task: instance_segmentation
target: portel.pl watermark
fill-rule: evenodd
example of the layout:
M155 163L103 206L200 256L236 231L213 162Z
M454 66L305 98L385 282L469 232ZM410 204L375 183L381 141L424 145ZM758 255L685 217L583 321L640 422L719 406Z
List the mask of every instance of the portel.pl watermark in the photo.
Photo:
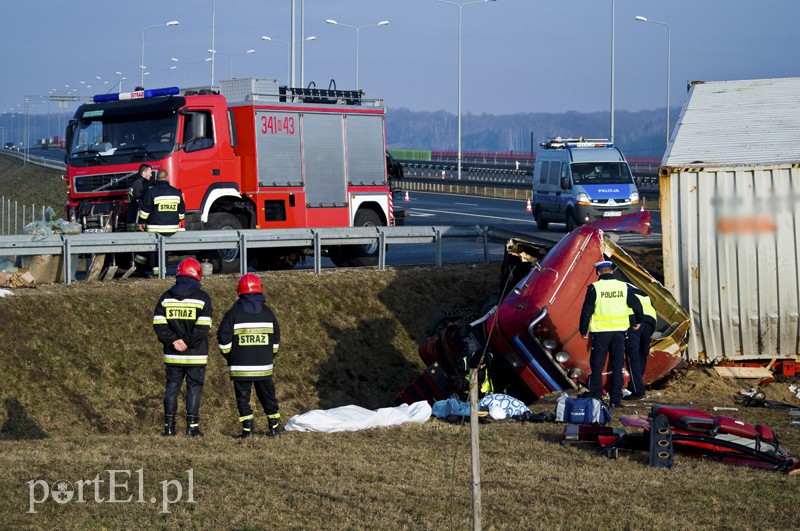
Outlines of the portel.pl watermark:
M94 478L71 481L61 479L51 482L41 479L27 481L29 496L29 505L27 513L37 513L36 506L45 503L50 499L56 504L79 503L141 503L160 504L160 513L169 513L171 505L178 503L195 503L193 490L194 484L193 468L186 469L186 479L170 479L160 481L160 493L149 497L145 496L144 468L135 470L107 470L96 474Z

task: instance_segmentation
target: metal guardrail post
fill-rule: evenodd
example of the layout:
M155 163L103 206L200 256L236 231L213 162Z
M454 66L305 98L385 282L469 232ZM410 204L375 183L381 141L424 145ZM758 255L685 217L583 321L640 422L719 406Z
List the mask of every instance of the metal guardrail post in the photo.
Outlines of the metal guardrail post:
M321 275L321 240L319 232L314 231L313 238L314 236L314 270L316 275Z
M378 270L385 270L386 264L386 240L385 231L381 230L379 232L379 237L378 241L379 245L378 258Z
M158 275L161 280L165 279L166 273L166 259L165 240L164 236L159 233L157 237L158 245L157 251L159 256L158 264L159 262L159 268Z
M484 259L485 263L489 263L489 259L488 236L488 232L486 226L481 227L482 233L481 238L482 236L484 251Z
M65 283L69 285L72 281L71 268L72 257L70 249L70 243L69 238L64 237L62 238L63 244L63 278L65 279Z
M247 255L246 236L243 232L239 232L239 249L240 265L239 267L240 275L243 275L247 273L247 262L248 264Z
M437 228L435 232L436 252L436 265L441 268L443 263L442 254L442 235L441 230Z

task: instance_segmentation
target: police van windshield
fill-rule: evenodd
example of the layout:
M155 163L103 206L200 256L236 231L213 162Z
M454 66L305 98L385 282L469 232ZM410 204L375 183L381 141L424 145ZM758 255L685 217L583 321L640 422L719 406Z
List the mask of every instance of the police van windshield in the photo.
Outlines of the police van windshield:
M575 163L571 164L573 183L577 185L598 184L629 184L633 182L633 179L627 164L623 162L594 162L592 163Z

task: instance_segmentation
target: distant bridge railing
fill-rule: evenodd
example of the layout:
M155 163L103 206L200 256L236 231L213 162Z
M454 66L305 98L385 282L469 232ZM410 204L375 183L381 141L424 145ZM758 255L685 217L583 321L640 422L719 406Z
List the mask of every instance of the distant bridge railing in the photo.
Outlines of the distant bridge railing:
M441 183L454 184L525 189L530 190L532 187L533 171L531 167L526 168L513 166L492 166L469 164L462 163L461 180L458 180L457 165L450 162L400 160L404 173L405 178L415 179L436 180ZM646 167L648 171L638 171L632 167L632 171L640 184L639 188L641 193L652 196L657 196L659 191L658 170L658 164ZM402 186L402 182L397 182L395 186ZM441 193L449 193L443 188Z

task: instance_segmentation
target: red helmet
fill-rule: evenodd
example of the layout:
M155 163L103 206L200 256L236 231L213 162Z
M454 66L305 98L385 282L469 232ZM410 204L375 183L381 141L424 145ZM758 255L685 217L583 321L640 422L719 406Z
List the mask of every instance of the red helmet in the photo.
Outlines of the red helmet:
M189 257L183 260L178 264L176 275L179 276L181 275L190 277L200 281L202 277L202 268L199 262L194 258Z
M263 293L262 283L258 276L252 273L247 273L240 278L238 285L238 295L257 293Z

